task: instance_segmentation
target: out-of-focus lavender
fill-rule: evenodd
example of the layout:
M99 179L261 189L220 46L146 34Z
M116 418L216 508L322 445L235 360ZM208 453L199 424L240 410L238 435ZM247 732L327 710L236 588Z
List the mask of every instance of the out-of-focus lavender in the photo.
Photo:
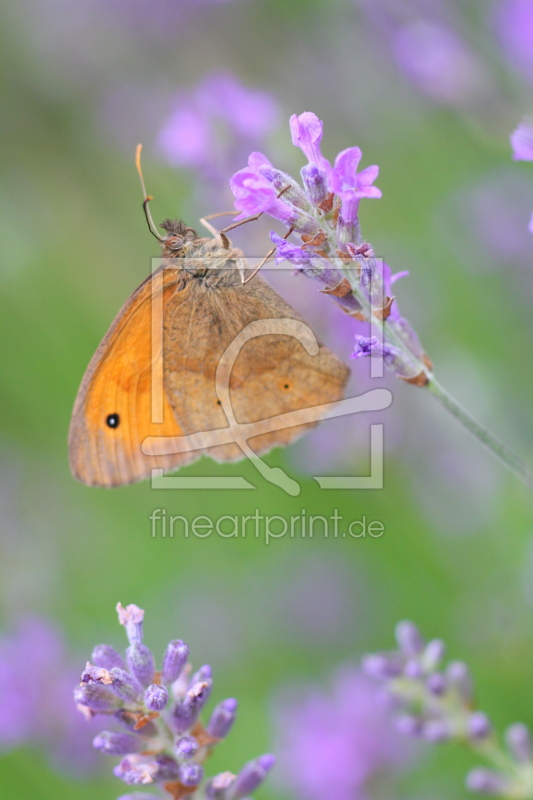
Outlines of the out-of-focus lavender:
M421 739L433 744L454 741L468 745L475 753L489 764L490 768L475 768L469 772L465 783L470 790L517 800L525 800L533 796L533 744L529 730L524 724L516 723L507 728L504 735L505 747L501 744L487 715L476 708L473 681L467 665L455 660L444 665L445 645L440 639L425 641L417 627L409 621L402 621L396 627L397 650L365 656L362 663L365 673L383 687L399 709L394 718L396 729L407 736Z
M143 641L144 611L134 604L123 607L119 602L117 609L120 624L125 627L129 644L124 657L110 645L97 645L81 676L81 683L74 689L74 698L78 708L89 721L99 714L107 717L110 728L100 732L93 740L93 746L104 753L122 758L112 772L128 785L156 788L158 795L134 793L122 796L119 800L152 800L157 797L192 798L200 796L214 800L240 800L251 794L263 781L276 761L273 755L265 754L247 763L237 775L227 772L219 773L205 782L203 763L216 745L228 735L235 721L238 703L233 697L217 703L205 727L200 720L200 715L210 698L212 686L212 671L207 664L194 673L188 661L189 648L182 640L173 640L167 645L160 670L156 670L154 657Z
M463 105L486 93L488 81L484 66L474 51L461 36L451 27L427 18L418 18L396 27L392 35L392 48L395 59L408 79L421 91L438 102Z
M72 682L76 673L69 662L64 641L58 629L46 620L34 618L21 621L11 633L4 633L0 638L0 752L26 745L42 747L58 767L68 772L85 773L98 767L98 761L90 749L90 743L96 731L94 724L87 725L74 710L70 699Z
M533 161L533 119L529 118L523 120L511 135L510 138L513 154L513 159L518 160ZM528 230L533 234L533 212L528 225Z
M518 160L533 161L533 118L525 118L513 132L510 137L513 159Z
M528 0L503 0L497 7L494 19L494 29L507 61L528 81L533 82L533 4Z
M179 94L172 103L173 107L158 133L157 146L164 159L172 166L194 170L200 183L205 184L203 190L215 188L219 194L227 182L227 175L235 170L252 145L258 142L264 143L276 124L278 117L278 105L272 93L248 88L229 72L212 72L199 85Z
M276 729L279 774L282 787L289 793L302 800L323 800L326 796L339 800L359 800L366 798L373 779L387 773L396 773L409 763L414 752L390 724L390 710L380 690L357 667L345 667L336 674L328 692L323 692L314 687L284 690L276 700L274 721Z

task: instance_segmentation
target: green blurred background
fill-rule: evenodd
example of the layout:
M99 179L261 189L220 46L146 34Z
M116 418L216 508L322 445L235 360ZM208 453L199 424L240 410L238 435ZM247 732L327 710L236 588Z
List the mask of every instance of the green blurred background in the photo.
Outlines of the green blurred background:
M132 154L138 140L144 141L144 167L156 218L178 215L194 226L199 215L227 207L229 193L200 170L169 165L157 150L157 134L168 116L173 94L180 98L218 69L231 73L247 88L271 93L280 112L266 139L257 143L279 167L296 172L303 163L290 143L288 116L313 109L325 123L324 153L329 157L355 143L363 149L365 165L379 163L383 200L363 205L364 236L393 268L412 272L397 290L402 309L416 327L443 383L511 446L533 460L532 394L533 280L528 220L533 204L533 169L511 162L508 136L525 112L531 112L531 82L498 44L493 3L442 3L437 20L459 35L477 65L473 83L438 94L414 81L394 57L393 32L411 19L435 14L434 3L369 4L337 0L240 0L218 3L166 3L25 0L3 6L1 61L3 70L0 212L0 277L2 352L0 361L1 621L7 632L25 615L43 615L58 622L81 669L95 642L124 643L113 609L118 600L146 608L146 640L158 653L169 638L181 637L191 645L193 664L212 663L215 675L214 700L236 695L242 708L233 733L213 757L212 770L237 769L244 761L273 747L272 698L284 684L312 680L323 687L334 668L370 649L391 646L394 622L408 616L428 635L446 639L451 656L467 660L475 673L481 705L499 726L517 719L533 724L533 564L531 495L417 388L393 382L394 407L382 415L387 449L385 487L382 491L320 491L312 477L326 436L268 456L268 463L283 466L302 483L297 499L264 482L250 465L218 466L203 460L180 474L242 474L258 488L254 492L154 491L147 482L109 492L77 485L69 473L66 441L72 405L86 365L120 305L148 272L157 250L144 224ZM381 521L386 531L380 539L284 538L267 545L262 539L152 539L149 516L156 507L184 516L262 513L289 516L301 512ZM0 797L113 799L122 791L104 755L98 776L78 779L53 768L37 744L7 751L0 759ZM400 797L460 797L469 757L450 747L429 751L419 767L390 791ZM338 444L326 464L329 474L364 474L368 467L368 427L364 420L346 418L331 440ZM341 358L348 359L353 337L323 326L324 300L310 286L307 316ZM267 224L253 234L258 254L268 249ZM359 431L352 448L343 443L352 425ZM257 797L281 796L267 783Z

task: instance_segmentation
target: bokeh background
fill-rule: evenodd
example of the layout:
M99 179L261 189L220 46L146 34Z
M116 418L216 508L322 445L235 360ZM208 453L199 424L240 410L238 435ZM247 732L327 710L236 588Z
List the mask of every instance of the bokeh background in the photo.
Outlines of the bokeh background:
M1 482L0 797L115 799L124 788L110 773L113 760L90 752L91 735L70 708L70 688L95 643L126 644L113 609L118 600L146 608L146 641L158 653L170 637L188 641L195 665L211 662L215 673L214 701L236 695L242 704L237 725L209 768L235 770L265 750L289 756L304 731L310 740L256 796L313 800L330 770L360 771L341 800L467 796L462 777L472 758L454 748L422 749L414 761L398 742L379 734L382 755L366 746L377 730L365 709L342 716L344 700L360 692L352 666L366 650L391 646L393 624L404 616L415 620L427 635L445 638L452 656L468 661L476 676L480 704L499 726L517 720L533 723L533 498L419 389L390 381L394 405L381 416L386 438L386 482L383 491L320 491L312 474L365 474L368 468L368 421L359 416L326 424L288 451L271 453L268 463L285 467L303 486L297 499L266 483L247 464L220 467L204 460L181 474L241 474L258 487L254 493L155 491L146 483L106 492L77 485L69 473L66 440L72 405L86 365L120 305L148 272L157 249L144 224L133 157L136 142L144 142L144 167L156 219L177 215L193 226L200 215L232 207L227 182L252 149L262 149L279 168L296 173L304 161L289 141L289 114L314 110L325 123L324 153L329 158L354 143L363 149L365 165L379 163L383 200L363 203L363 235L395 270L411 271L396 291L404 312L415 325L444 385L507 442L532 461L533 239L527 228L533 205L533 165L511 161L509 135L524 115L533 113L533 9L529 0L290 0L151 0L23 0L3 4L0 58L3 70L0 211L0 331L0 468ZM149 516L156 507L191 519L200 514L317 514L381 521L386 531L380 539L284 538L267 545L260 539L152 539ZM354 331L315 286L296 276L282 288L343 360L352 352ZM261 222L236 233L235 240L257 256L267 251L269 224ZM327 726L354 743L352 752L320 746ZM368 387L365 364L351 361L354 387ZM317 771L301 787L291 768Z

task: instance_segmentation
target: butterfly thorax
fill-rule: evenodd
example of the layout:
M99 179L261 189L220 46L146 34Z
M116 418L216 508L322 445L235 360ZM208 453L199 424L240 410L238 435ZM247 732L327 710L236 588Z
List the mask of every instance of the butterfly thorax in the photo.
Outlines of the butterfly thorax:
M175 268L183 270L190 278L195 279L208 286L223 284L234 285L240 282L244 264L243 251L233 247L227 248L223 245L222 241L211 237L199 238L195 230L186 226L183 222L176 220L167 220L160 225L169 233L163 238L162 247L162 257Z

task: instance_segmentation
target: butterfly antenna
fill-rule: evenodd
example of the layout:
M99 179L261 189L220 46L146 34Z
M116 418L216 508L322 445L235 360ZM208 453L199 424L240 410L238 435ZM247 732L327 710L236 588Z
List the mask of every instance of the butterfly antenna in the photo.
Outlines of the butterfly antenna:
M152 234L160 243L164 240L159 234L157 228L154 222L149 208L149 204L153 197L147 194L141 167L141 160L142 144L138 144L136 149L135 164L139 176L144 197L143 208L149 230Z

